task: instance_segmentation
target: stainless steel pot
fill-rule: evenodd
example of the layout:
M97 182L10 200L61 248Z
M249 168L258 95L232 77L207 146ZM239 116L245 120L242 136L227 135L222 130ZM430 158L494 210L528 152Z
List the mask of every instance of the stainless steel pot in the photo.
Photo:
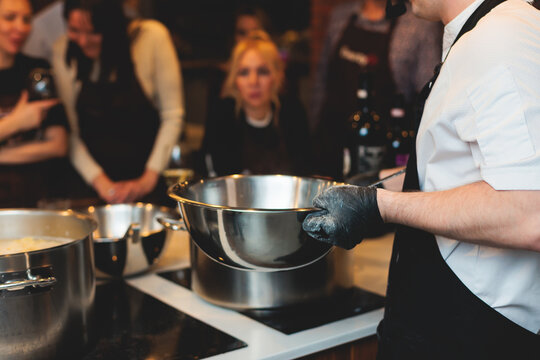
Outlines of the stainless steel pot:
M97 225L89 217L69 211L21 210L0 210L0 241L28 237L52 237L69 239L66 244L41 250L0 256L0 358L8 360L73 358L79 355L89 343L94 329L92 312L95 293L95 282L91 234Z
M177 201L188 231L196 243L203 251L214 259L235 267L263 271L277 271L302 267L323 258L331 249L331 245L320 242L308 236L302 229L302 222L309 213L317 210L312 207L312 198L325 189L337 183L322 179L275 175L249 176L233 175L224 177L177 184L169 189L169 195Z
M95 262L97 276L101 278L131 276L149 270L159 259L172 234L168 231L158 222L158 218L166 219L179 217L173 209L146 203L137 203L133 204L121 204L92 207L83 210L98 222L98 227L94 233L94 240Z
M192 289L198 296L211 303L236 310L267 309L297 305L330 296L340 289L351 287L353 278L351 265L349 260L350 254L342 249L334 248L321 258L307 265L287 270L267 272L234 267L215 260L204 252L192 241L190 245L191 273L191 283Z

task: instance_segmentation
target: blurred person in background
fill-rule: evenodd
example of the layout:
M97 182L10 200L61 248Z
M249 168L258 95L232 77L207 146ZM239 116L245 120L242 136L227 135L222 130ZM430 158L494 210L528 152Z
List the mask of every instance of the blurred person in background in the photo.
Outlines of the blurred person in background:
M309 174L311 169L311 147L305 110L300 102L281 98L280 93L284 79L284 66L276 46L264 31L259 30L250 33L248 37L237 44L234 48L229 62L230 66L223 88L223 97L219 103L209 109L202 149L207 175L211 176L241 173L248 174L261 174L278 173L300 175Z
M20 53L21 49L31 30L31 21L32 9L29 0L0 0L0 207L35 207L40 199L50 195L50 185L55 174L51 172L55 167L52 160L66 156L68 147L67 121L62 107L57 99L39 100L29 99L28 86L33 69L49 69L49 64L45 60L26 56Z
M138 200L159 203L167 203L166 186L161 173L168 164L172 149L179 137L184 112L181 74L179 61L168 31L160 22L149 20L134 20L129 22L124 14L121 0L65 0L64 14L67 24L67 36L62 38L55 44L53 62L60 97L64 103L72 128L70 157L73 165L84 181L74 191L74 196L86 198L98 197L108 203L124 203Z
M32 30L23 48L22 52L27 55L42 58L52 62L53 46L58 38L65 34L66 30L66 22L63 16L64 8L64 0L58 0L51 3L36 14L32 20ZM140 0L123 0L124 14L130 19L135 19L139 17L138 9Z
M258 30L270 31L270 27L269 20L265 12L261 9L256 7L244 5L237 10L235 18L234 41L235 45L247 38L251 32Z
M374 82L373 107L381 116L387 114L392 100L397 93L403 94L408 103L412 103L416 95L431 76L434 67L440 60L442 25L417 18L409 12L397 19L386 19L386 0L357 0L339 5L332 11L325 40L316 71L311 102L310 127L315 133L318 153L317 167L320 174L338 178L342 176L343 155L342 144L347 117L356 110L356 92L359 72L368 71L373 73Z
M269 23L268 18L264 12L260 9L252 6L243 5L236 11L234 19L234 32L232 48L247 37L250 32L258 30L263 30L268 32ZM220 101L221 94L230 63L226 62L221 62L216 67L209 69L207 81L208 95L207 100L208 108L212 107L215 103Z

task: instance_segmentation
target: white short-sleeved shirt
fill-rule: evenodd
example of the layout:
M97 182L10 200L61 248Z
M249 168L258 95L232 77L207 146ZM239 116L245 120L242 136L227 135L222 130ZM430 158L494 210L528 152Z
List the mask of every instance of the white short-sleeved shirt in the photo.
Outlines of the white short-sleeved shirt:
M423 191L436 191L449 189L483 180L497 190L540 190L540 12L522 0L507 0L481 19L473 30L463 35L450 51L426 104L417 139L417 151L420 186ZM528 251L508 250L476 245L438 236L437 240L442 256L465 285L483 301L514 322L535 333L540 330L540 253ZM478 0L445 26L443 59L466 20L483 0Z

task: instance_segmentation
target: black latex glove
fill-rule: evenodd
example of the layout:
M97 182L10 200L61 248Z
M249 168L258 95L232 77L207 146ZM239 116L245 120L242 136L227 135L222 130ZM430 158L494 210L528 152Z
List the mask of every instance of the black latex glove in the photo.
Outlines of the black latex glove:
M362 241L369 231L371 227L379 227L383 222L378 208L377 199L377 192L376 188L346 185L332 187L326 190L314 198L313 205L323 210L309 214L303 222L303 228L308 234L314 238L349 250Z

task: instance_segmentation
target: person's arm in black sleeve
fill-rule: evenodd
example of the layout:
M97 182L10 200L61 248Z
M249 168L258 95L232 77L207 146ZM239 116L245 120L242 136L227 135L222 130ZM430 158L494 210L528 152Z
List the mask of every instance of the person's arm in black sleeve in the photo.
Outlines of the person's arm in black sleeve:
M204 135L201 147L196 157L196 168L198 172L200 172L203 177L212 176L214 171L212 155L213 156L214 149L218 140L217 133L218 129L215 127L219 124L216 123L217 115L216 109L217 109L219 102L217 101L207 108L207 114L204 129Z
M316 66L316 70L312 87L311 100L310 102L309 127L312 132L318 127L321 117L322 105L326 96L325 92L327 79L327 68L332 49L332 36L327 32L319 58L318 62Z
M308 123L306 110L301 102L295 99L289 99L283 102L282 109L280 116L280 121L283 129L289 156L293 165L293 171L295 175L312 175L314 164L313 156L312 139Z
M205 128L205 134L202 147L204 165L209 173L207 175L225 175L237 172L238 154L237 148L238 144L238 126L236 126L236 122L235 101L229 98L225 98L216 103L215 106L209 109Z

